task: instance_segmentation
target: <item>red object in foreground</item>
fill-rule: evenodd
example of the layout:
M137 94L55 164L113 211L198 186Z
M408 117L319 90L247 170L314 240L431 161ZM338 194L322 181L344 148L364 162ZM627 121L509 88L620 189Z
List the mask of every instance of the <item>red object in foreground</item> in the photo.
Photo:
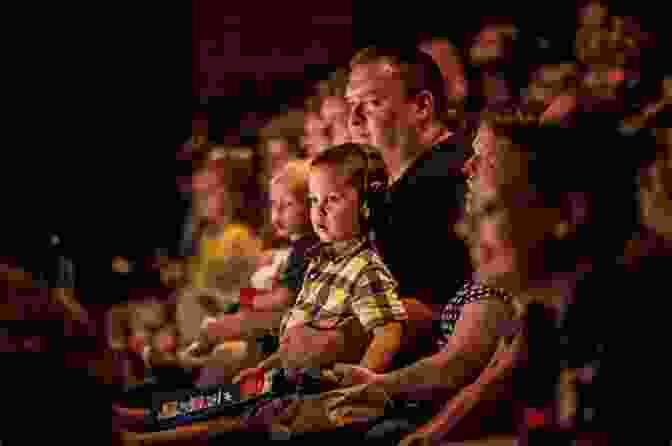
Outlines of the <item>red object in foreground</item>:
M239 301L240 306L252 307L257 294L257 288L240 288Z
M608 72L608 78L609 82L614 84L623 82L625 79L625 74L623 70L615 69L617 70L612 70Z
M525 422L528 428L533 428L531 429L542 427L548 425L550 420L546 412L542 410L534 408L526 408L525 411Z
M242 379L240 383L240 389L241 395L245 396L254 395L258 395L263 389L265 375L263 369L257 369L257 372L249 375Z

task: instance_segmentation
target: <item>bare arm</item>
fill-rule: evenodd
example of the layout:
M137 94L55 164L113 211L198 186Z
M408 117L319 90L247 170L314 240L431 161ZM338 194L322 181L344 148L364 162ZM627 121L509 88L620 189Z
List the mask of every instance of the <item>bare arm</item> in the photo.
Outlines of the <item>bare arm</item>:
M498 332L499 324L510 316L508 307L503 301L487 300L465 305L455 328L455 333L450 337L448 345L444 350L403 369L384 375L380 383L390 396L411 397L415 399L432 399L432 390L439 389L446 392L456 392L479 373L487 364L496 347L500 336Z
M374 328L374 336L362 360L361 365L375 372L383 372L389 368L395 355L400 350L404 325L400 322L391 322L381 326Z
M520 353L524 345L522 336L517 336L511 345L501 342L497 351L489 365L473 384L467 386L446 404L442 410L426 424L417 430L430 435L438 441L447 434L456 426L480 403L488 401L494 401L509 393L513 371Z

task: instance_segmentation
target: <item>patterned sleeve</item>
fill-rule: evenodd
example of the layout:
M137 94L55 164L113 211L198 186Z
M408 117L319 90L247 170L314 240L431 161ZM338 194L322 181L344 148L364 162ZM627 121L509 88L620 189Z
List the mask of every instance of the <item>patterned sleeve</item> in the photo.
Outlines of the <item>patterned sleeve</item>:
M407 313L397 293L398 285L389 272L382 267L374 265L363 270L353 285L353 289L351 301L351 308L364 327L368 331L393 321L407 321Z

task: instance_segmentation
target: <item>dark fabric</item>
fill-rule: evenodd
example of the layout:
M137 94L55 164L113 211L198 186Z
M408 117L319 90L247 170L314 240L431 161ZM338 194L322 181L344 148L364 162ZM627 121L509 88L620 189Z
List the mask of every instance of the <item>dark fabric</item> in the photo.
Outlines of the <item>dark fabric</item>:
M448 296L453 296L463 282L471 277L471 266L464 243L455 235L454 226L461 215L466 188L465 180L460 170L464 161L463 138L457 133L455 137L425 153L405 172L403 176L386 191L384 199L372 200L370 221L376 247L392 274L400 284L399 296L404 297L414 297L428 304L443 304Z
M580 280L577 286L573 304L569 306L563 328L568 341L562 354L570 367L589 371L578 387L579 407L579 424L583 429L605 431L615 435L634 433L651 438L662 438L667 425L665 408L671 390L668 378L671 372L666 358L668 314L657 310L662 301L660 274L671 265L670 252L654 250L637 259L626 259L619 265L597 268ZM633 305L627 319L618 314L629 304Z
M308 262L306 258L306 252L312 247L319 243L319 239L313 236L309 237L305 237L296 241L291 244L291 250L284 273L281 280L282 285L298 294L302 287L305 273L307 268Z

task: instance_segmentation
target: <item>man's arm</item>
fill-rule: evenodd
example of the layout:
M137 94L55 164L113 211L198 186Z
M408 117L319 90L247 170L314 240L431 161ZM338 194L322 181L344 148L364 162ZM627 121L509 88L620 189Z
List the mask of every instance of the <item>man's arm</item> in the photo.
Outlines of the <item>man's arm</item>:
M447 346L443 351L419 361L412 365L384 376L380 383L389 395L418 399L432 399L432 391L439 390L452 393L457 391L477 375L487 364L497 346L497 342L500 337L501 323L509 318L509 309L506 303L496 300L486 300L465 305Z

